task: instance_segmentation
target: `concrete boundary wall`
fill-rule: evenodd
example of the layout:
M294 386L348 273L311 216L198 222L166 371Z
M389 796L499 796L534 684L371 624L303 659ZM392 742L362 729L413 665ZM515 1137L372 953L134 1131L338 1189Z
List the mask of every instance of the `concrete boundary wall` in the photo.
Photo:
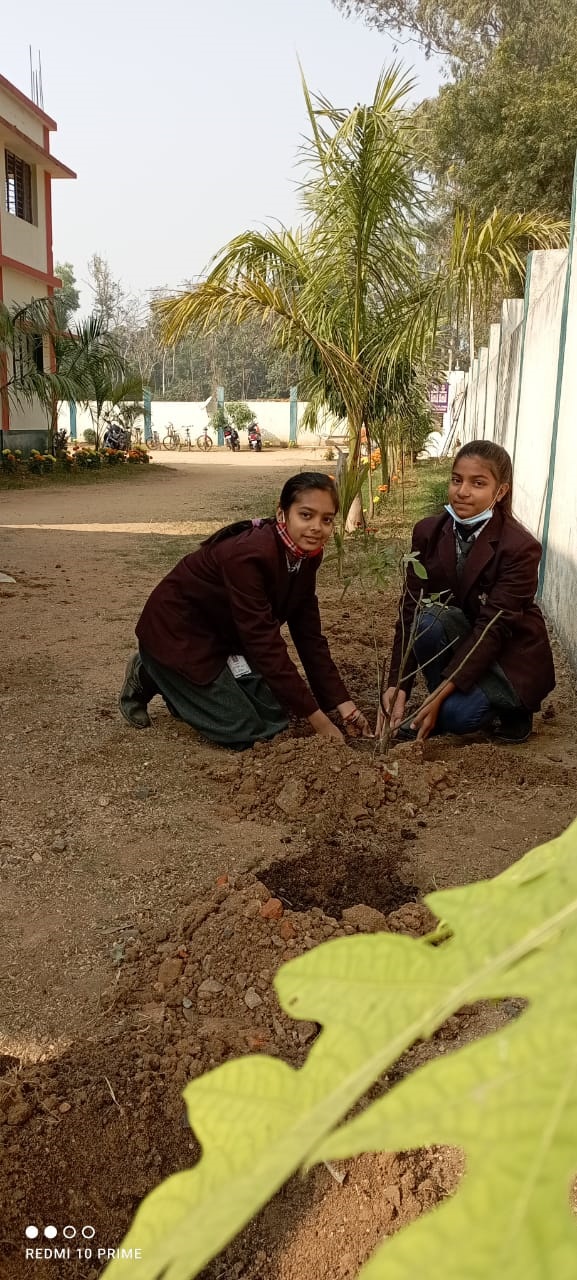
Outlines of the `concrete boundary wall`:
M502 304L501 333L493 439L504 446L512 454L514 445L520 374L523 331L524 301L519 299L507 299Z
M157 431L161 439L165 436L170 422L184 436L184 428L189 427L193 442L200 435L205 425L211 430L209 418L202 402L184 402L152 401L152 429ZM266 401L251 401L247 402L263 431L282 442L288 442L290 429L290 400ZM82 442L84 430L93 428L93 420L89 409L78 406L77 411L77 438ZM298 442L302 445L318 443L317 435L301 429L301 420L306 407L306 402L298 402ZM336 427L335 420L329 415L319 424L319 436L327 437ZM70 432L70 417L68 405L62 405L59 412L58 426ZM143 427L143 421L141 417L135 425ZM241 437L246 444L246 432Z
M474 438L483 438L484 434L487 388L488 366L488 359L489 353L487 347L482 347L479 354L476 395L475 400L474 433Z
M494 439L496 409L501 338L501 324L494 324L490 326L485 410L483 429L483 438Z
M577 672L577 204L575 185L569 250L536 251L529 256L524 300L513 299L503 302L500 326L491 326L489 348L481 348L465 378L467 396L463 440L487 438L503 445L514 460L514 514L543 544L539 589L548 618L558 633L573 668Z
M556 395L559 346L567 264L567 250L550 252L536 252L532 254L531 274L523 343L522 366L513 452L515 487L515 511L520 519L539 540L542 536Z
M577 486L576 481L577 403L577 184L574 182L572 227L562 312L554 414L543 527L544 552L541 579L544 606L555 625L573 666L577 669Z

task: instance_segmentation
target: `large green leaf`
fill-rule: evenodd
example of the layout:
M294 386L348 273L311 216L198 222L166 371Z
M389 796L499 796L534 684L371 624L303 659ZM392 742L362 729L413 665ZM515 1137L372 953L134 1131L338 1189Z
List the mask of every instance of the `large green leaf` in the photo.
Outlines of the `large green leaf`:
M189 1085L185 1093L190 1120L204 1151L196 1168L173 1176L144 1202L123 1245L142 1250L142 1262L112 1263L106 1274L112 1280L130 1264L131 1280L185 1280L196 1275L300 1165L368 1150L403 1149L422 1144L456 1143L465 1149L468 1170L455 1199L385 1245L364 1270L372 1279L407 1280L422 1276L466 1280L574 1280L577 1269L577 1232L569 1211L569 1186L577 1164L577 991L577 828L575 824L562 838L532 852L497 879L430 895L428 905L453 933L442 944L385 934L335 940L281 968L275 982L282 1007L293 1016L320 1022L324 1028L300 1072L267 1058L247 1058L227 1064ZM526 998L531 1008L505 1029L421 1069L352 1121L333 1132L372 1083L416 1040L429 1036L456 1010L476 1000L505 997Z

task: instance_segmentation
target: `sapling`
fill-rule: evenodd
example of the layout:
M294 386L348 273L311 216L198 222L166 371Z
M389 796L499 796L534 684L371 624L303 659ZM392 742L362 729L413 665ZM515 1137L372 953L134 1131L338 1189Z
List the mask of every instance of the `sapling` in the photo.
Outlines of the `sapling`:
M412 552L403 556L401 562L403 585L400 614L402 633L401 661L396 685L389 712L383 712L382 732L377 735L377 745L382 755L387 753L394 734L411 723L419 713L432 703L447 686L450 680L460 672L471 655L475 652L502 613L500 609L486 626L474 645L463 660L446 680L435 691L429 692L418 708L393 729L391 723L395 705L405 677L408 661L413 655L413 647L424 612L434 607L440 611L448 606L451 598L450 590L425 596L422 589L416 598L410 591L407 580L407 571L410 566L418 579L426 580L428 575L419 558L419 553ZM406 637L402 604L407 595L414 601L415 608L408 637ZM454 647L460 637L454 637L432 658L416 667L415 674L423 673L428 666ZM379 708L381 708L386 679L386 661L381 666L379 685Z

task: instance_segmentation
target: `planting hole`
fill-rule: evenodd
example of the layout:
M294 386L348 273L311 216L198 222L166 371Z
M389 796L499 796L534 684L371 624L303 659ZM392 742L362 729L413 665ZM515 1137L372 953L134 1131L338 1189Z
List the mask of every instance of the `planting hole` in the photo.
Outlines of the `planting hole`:
M409 902L418 900L418 889L402 881L391 865L391 859L385 854L347 854L340 849L324 846L297 858L290 858L277 861L264 871L259 872L259 878L272 894L294 910L305 911L314 906L319 907L329 916L339 918L343 909L360 904L375 908L386 914Z

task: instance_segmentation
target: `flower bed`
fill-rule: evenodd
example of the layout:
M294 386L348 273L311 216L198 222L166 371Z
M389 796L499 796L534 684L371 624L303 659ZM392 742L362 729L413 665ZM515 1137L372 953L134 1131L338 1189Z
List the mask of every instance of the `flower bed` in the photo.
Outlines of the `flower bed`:
M104 449L95 449L75 444L71 449L59 450L57 456L50 453L41 453L37 450L32 450L26 457L21 450L4 449L0 455L1 471L7 474L51 475L60 470L74 472L99 469L108 466L137 465L147 465L150 461L149 452L143 447L135 447L127 451Z

